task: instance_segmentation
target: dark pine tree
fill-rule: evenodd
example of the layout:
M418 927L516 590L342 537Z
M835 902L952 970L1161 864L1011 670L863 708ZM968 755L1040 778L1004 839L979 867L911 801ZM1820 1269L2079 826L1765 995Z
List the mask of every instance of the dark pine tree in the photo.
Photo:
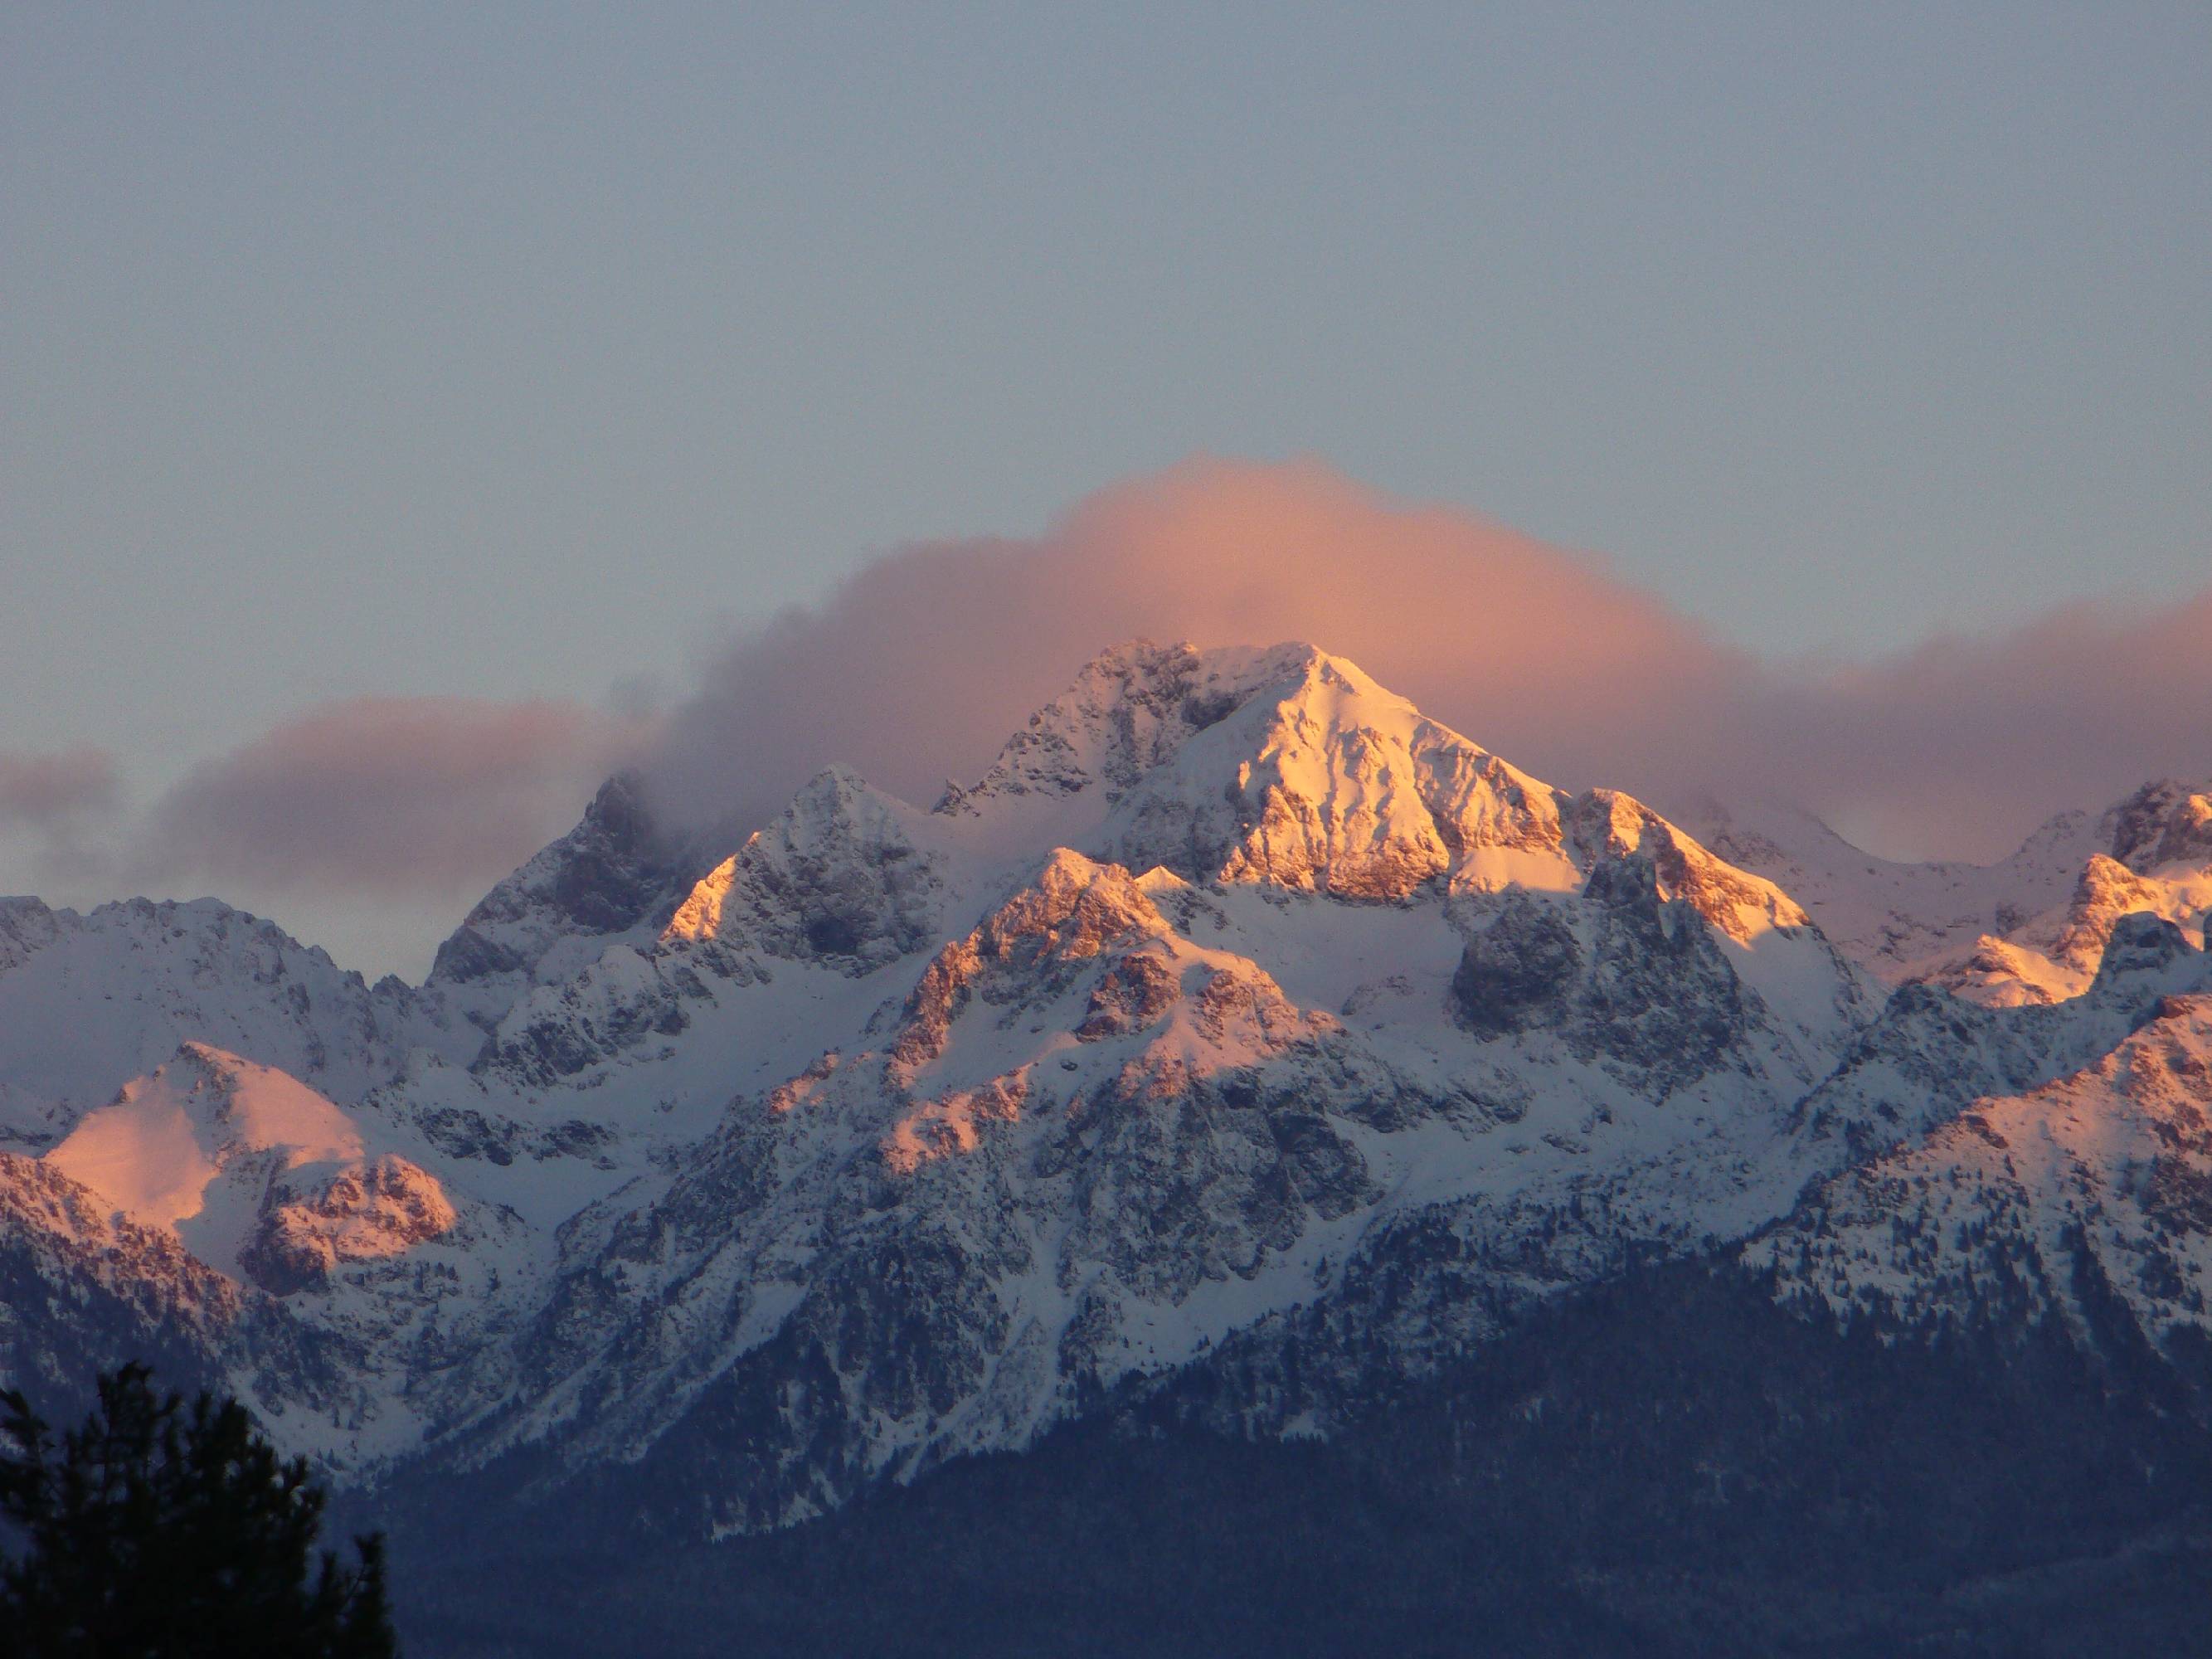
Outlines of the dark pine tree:
M325 1499L301 1460L283 1461L235 1401L156 1395L146 1367L132 1364L99 1380L100 1404L82 1427L56 1438L18 1391L0 1391L0 1429L10 1443L0 1454L0 1653L31 1659L387 1659L398 1652L386 1606L380 1537L356 1539L357 1563L349 1567L315 1546Z

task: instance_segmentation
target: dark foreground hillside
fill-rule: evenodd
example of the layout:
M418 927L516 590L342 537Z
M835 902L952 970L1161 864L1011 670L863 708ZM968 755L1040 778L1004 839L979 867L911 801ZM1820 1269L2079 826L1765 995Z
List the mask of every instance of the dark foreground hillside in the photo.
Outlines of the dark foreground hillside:
M1205 1430L1237 1379L1196 1373L1106 1425L1062 1432L1029 1455L968 1461L793 1531L713 1547L685 1541L654 1508L654 1472L534 1504L491 1477L421 1488L388 1504L401 1630L415 1656L670 1654L1043 1655L1607 1654L2174 1656L2205 1651L2212 1626L2212 1452L2201 1385L2153 1354L2042 1330L1886 1341L1863 1323L1850 1335L1775 1308L1762 1286L1736 1275L1678 1267L1644 1273L1540 1316L1462 1368L1326 1443L1246 1443Z

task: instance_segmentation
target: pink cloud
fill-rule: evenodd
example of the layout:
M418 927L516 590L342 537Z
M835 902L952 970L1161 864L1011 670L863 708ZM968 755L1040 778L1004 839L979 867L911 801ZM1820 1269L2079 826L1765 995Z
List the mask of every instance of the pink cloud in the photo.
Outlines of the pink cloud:
M1712 719L1752 665L1655 599L1608 575L1602 565L1454 509L1395 504L1316 463L1267 466L1200 460L1095 495L1040 538L927 543L892 554L859 573L818 607L789 612L738 642L710 668L703 693L674 716L653 775L678 812L758 818L823 763L842 759L896 793L928 800L945 780L979 773L1004 737L1103 646L1136 635L1208 644L1306 639L1351 658L1435 714L1527 763L1597 778L1644 772L1644 757L1684 719Z
M664 801L681 817L760 822L817 767L842 759L897 793L927 802L945 779L975 775L1006 734L1103 645L1136 635L1212 643L1304 639L1350 657L1431 713L1537 774L1569 787L1612 783L1667 805L1698 793L1786 794L1916 854L1998 857L2050 811L2107 801L2149 775L2212 774L2212 592L2160 611L2069 611L2000 636L1948 640L1842 671L1765 662L1720 643L1656 598L1616 579L1599 559L1550 546L1453 507L1394 502L1316 462L1267 466L1201 459L1094 495L1037 538L933 542L895 551L858 573L818 606L790 611L737 641L709 668L702 692L672 717L650 771Z
M2106 805L2152 777L2212 777L2212 588L2166 606L2072 605L2002 634L1941 637L1905 653L1823 676L1788 679L1748 710L1749 759L1769 767L1788 791L1815 809L1863 825L1875 839L1902 848L1985 859L1999 856L2053 810Z
M0 827L20 826L51 834L58 832L73 821L111 812L120 798L112 757L97 748L81 746L64 750L36 753L0 752Z
M609 719L573 703L546 700L506 703L448 697L362 698L325 706L196 768L149 810L125 860L137 880L169 885L199 884L215 891L285 895L324 893L410 901L434 896L472 896L573 823L597 783L636 745L638 725Z

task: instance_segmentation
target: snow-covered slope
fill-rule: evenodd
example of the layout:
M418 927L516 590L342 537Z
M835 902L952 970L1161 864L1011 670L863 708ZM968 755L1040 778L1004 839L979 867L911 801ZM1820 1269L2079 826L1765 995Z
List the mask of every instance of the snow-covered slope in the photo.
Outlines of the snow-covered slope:
M655 818L637 775L623 772L603 785L574 830L544 848L485 895L439 949L427 984L444 1005L487 1029L532 984L558 981L586 966L612 943L648 941L703 867L702 854L690 840L671 834Z
M284 1073L198 1043L186 1043L171 1062L125 1086L113 1103L88 1114L44 1158L48 1165L107 1200L118 1214L143 1226L173 1231L201 1261L270 1287L295 1287L337 1263L396 1255L453 1227L456 1213L434 1177L395 1154L371 1160L356 1123L337 1105Z
M1706 798L1682 815L1684 823L1717 855L1772 880L1803 905L1839 950L1887 983L1911 978L1988 933L2002 934L2063 900L2097 842L2096 820L2091 813L2069 812L2051 818L2005 860L1990 866L1953 861L1903 863L1881 859L1852 845L1814 816L1784 802L1763 799L1721 805Z
M2151 782L2100 813L2069 812L2051 818L2002 862L1986 866L1949 862L1899 864L1863 854L1808 813L1773 801L1724 807L1708 799L1686 816L1696 831L1719 855L1769 877L1800 901L1844 954L1887 982L1929 979L1966 1000L1997 1006L2057 1001L2081 994L2092 981L2113 924L2122 915L2148 912L2175 922L2201 945L2212 902L2212 785Z
M137 900L103 905L83 915L19 897L0 899L0 1146L36 1149L60 1137L86 1109L106 1103L127 1080L163 1064L185 1041L202 1041L285 1070L340 1100L355 1100L389 1078L417 1045L465 1061L482 1042L480 1035L394 978L371 986L273 925L210 899L182 903Z
M1844 1314L1875 1312L1904 1325L2051 1317L2100 1339L2136 1332L2154 1352L2212 1353L2212 991L2163 999L2150 1020L2091 1065L2022 1094L1984 1098L1921 1142L1837 1176L1787 1225L1752 1246L1751 1261L1778 1273L1784 1293L1816 1297Z
M1559 797L1378 686L1353 665L1304 646L1200 653L1186 645L1163 648L1139 643L1108 653L1013 738L974 788L949 792L936 811L974 829L984 845L1027 847L1058 842L1084 848L1139 871L1158 866L1190 879L1269 886L1354 899L1402 899L1449 874L1457 884L1488 889L1511 881L1552 888L1572 884L1573 872L1559 850Z

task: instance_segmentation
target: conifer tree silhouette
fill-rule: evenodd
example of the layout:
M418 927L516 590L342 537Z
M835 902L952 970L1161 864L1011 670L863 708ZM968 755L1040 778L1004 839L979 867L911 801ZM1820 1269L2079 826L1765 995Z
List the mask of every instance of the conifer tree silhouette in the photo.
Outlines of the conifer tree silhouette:
M381 1538L356 1539L357 1565L348 1566L315 1544L326 1497L310 1480L305 1459L282 1460L235 1401L156 1395L147 1367L133 1364L99 1379L99 1405L82 1427L55 1437L18 1390L0 1391L0 1652L26 1659L389 1659L398 1652L386 1601Z

